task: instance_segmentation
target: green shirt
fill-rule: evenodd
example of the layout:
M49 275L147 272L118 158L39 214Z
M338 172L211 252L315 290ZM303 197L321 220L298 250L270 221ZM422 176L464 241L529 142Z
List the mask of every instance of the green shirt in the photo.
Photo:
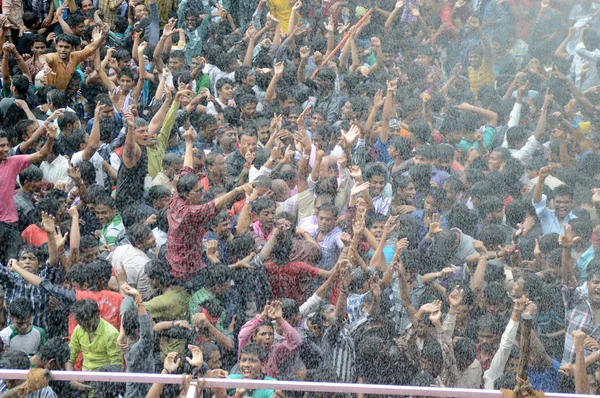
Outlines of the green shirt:
M116 328L100 317L99 325L93 334L95 338L90 342L89 334L78 325L74 330L69 344L70 350L70 358L69 362L75 363L80 352L83 356L82 371L96 370L107 365L123 365L123 359L122 354L117 344L117 339L119 332Z
M104 225L102 229L102 233L99 240L100 246L107 244L111 248L115 248L116 244L119 235L125 228L121 216L119 212L117 212L114 218L108 224Z
M159 134L157 138L157 144L153 147L149 146L147 147L148 161L148 174L154 179L160 170L161 172L163 159L165 155L165 151L171 132L173 126L176 120L177 112L179 108L179 102L173 101L165 117Z
M251 396L252 398L272 398L274 394L274 390L258 389L254 390ZM240 374L231 374L226 377L229 379L241 380L244 377ZM277 379L272 378L265 375L264 380L269 381L276 381ZM232 390L228 390L228 395L232 395L235 393L235 389L230 389ZM250 396L247 392L243 396Z
M492 146L496 136L495 128L486 125L483 135L483 141L484 145L487 149L491 151L491 146ZM457 145L462 151L466 154L471 146L475 147L475 149L481 154L481 150L477 142L469 142L463 138Z
M207 301L213 299L220 303L219 304L221 310L221 314L217 323L215 326L220 330L224 330L226 326L224 324L227 314L225 309L223 305L221 305L220 301L205 288L202 288L193 294L189 302L189 308L190 320L193 325L193 317L199 310L203 303Z
M151 317L155 322L164 321L171 321L184 320L189 318L188 308L188 304L190 300L190 294L182 288L177 290L169 290L162 294L144 303L145 308L149 313ZM161 360L164 361L164 359L169 352L176 352L184 355L185 351L185 340L179 339L167 338L167 343L161 350Z

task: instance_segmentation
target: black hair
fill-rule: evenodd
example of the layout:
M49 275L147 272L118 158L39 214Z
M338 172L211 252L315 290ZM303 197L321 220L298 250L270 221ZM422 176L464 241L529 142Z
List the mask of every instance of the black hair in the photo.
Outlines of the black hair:
M30 360L26 353L16 350L12 351L7 351L2 354L2 358L0 360L0 369L29 369L31 365L30 364Z
M222 78L218 80L215 86L216 91L218 91L222 89L226 84L228 84L232 87L234 86L234 82L231 79L227 78Z
M96 236L90 235L85 235L81 237L80 242L80 249L88 249L94 247L98 247L99 245L98 239L94 237Z
M21 95L25 95L27 92L29 88L30 83L28 78L22 75L14 75L12 78L12 85L15 89L16 92Z
M548 233L539 238L539 248L543 254L547 254L555 249L560 248L560 245L558 241L559 234L552 232L553 233Z
M29 318L33 316L33 305L31 301L24 297L18 297L12 301L8 307L9 315L17 320L24 320Z
M57 120L58 127L62 130L65 130L68 124L74 125L76 123L78 119L77 114L73 112L67 111L60 115Z
M207 342L205 343L200 343L199 347L203 355L204 360L207 361L210 357L212 353L216 351L220 352L220 350L219 346L211 342Z
M431 128L425 120L420 119L413 122L409 125L409 130L412 134L419 142L424 143L429 143L431 140Z
M382 177L387 180L388 171L387 170L385 166L379 163L373 163L369 165L368 165L365 171L365 180L369 180L373 177Z
M423 347L421 351L421 359L426 361L428 363L430 372L432 377L438 377L441 373L443 369L444 360L443 359L443 353L440 344L437 340L426 340Z
M478 238L484 245L484 246L490 250L495 250L498 246L503 245L506 243L508 237L506 232L500 225L494 224L489 224L484 227L480 233Z
M229 243L228 248L230 255L235 258L242 259L248 255L254 250L255 246L255 241L251 236L247 235L235 235L231 242Z
M574 196L574 192L572 187L571 187L567 185L563 184L553 189L553 197L555 198L559 196L566 196L573 200Z
M478 210L479 214L482 219L488 215L499 210L503 209L503 200L496 196L489 196L488 198L482 199L478 206L477 210Z
M91 319L99 315L99 310L98 305L95 301L87 299L78 300L73 303L70 308L76 319L78 323L81 321L86 321Z
M92 278L92 273L90 272L90 268L89 264L84 265L82 264L74 264L69 270L65 278L70 281L78 284L83 286L84 282L88 284L88 286L93 283Z
M409 175L414 184L416 188L427 189L431 186L430 184L432 171L431 166L422 164L418 164L410 167L409 171Z
M161 285L166 287L175 285L177 284L176 280L172 277L169 266L167 262L162 260L157 259L150 262L147 268L146 273L149 279L157 282Z
M263 211L276 208L276 201L270 198L258 198L252 205L252 212L259 214Z
M135 223L127 228L127 233L130 239L131 243L135 246L138 244L142 244L152 234L152 230L150 226L146 224L142 223Z
M339 210L337 206L330 204L323 204L319 207L318 212L328 212L332 213L333 217L336 218L338 217Z
M245 354L250 355L256 355L258 358L262 363L266 363L269 353L262 347L256 343L252 342L247 344L241 349L240 353L241 355Z
M468 338L460 338L453 344L454 352L457 363L459 370L465 369L475 360L476 356L476 344L472 339Z
M485 299L488 303L505 303L508 297L506 290L501 282L492 282L485 287L483 291L483 295ZM495 325L499 328L501 326ZM495 319L497 322L497 318L492 318Z
M133 307L128 309L122 316L122 322L123 328L125 332L126 337L130 338L134 338L136 337L140 327L139 320L138 312L137 308Z
M96 283L103 281L107 284L110 279L113 271L112 266L110 262L104 259L97 258L85 265L89 269L92 276L92 281Z
M193 173L182 175L179 179L177 183L177 189L178 195L181 199L185 199L185 194L191 193L198 184L199 180L197 174Z
M32 182L39 181L43 179L43 171L38 167L34 165L31 165L19 173L19 179L22 187L26 182Z
M284 319L289 319L298 314L299 314L299 306L296 300L291 299L287 298L285 298L281 300L282 310L282 314Z
M54 359L57 365L62 369L66 363L70 358L70 351L69 346L62 337L53 337L45 342L38 350L37 355L40 360L45 363L53 359Z
M47 101L48 103L53 105L54 107L58 109L62 108L66 108L67 104L67 100L64 92L57 89L53 89L47 93Z
M215 264L207 268L205 284L206 288L210 288L224 285L231 280L230 272L228 267L222 264Z
M124 34L127 29L129 25L129 23L128 18L124 16L116 15L113 21L115 25L115 33L119 33Z
M154 200L159 200L171 196L171 192L168 188L163 185L156 185L151 187L148 193L148 198L151 204Z
M407 159L411 157L410 153L412 144L409 140L403 137L395 137L390 140L390 146L394 147L400 154L400 159Z

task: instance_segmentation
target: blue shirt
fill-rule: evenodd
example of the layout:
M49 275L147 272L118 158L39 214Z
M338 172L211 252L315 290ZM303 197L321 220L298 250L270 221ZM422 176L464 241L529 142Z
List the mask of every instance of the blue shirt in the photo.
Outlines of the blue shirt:
M535 209L537 215L540 220L542 228L542 231L544 235L552 233L563 234L563 226L568 226L569 221L578 218L571 212L566 216L561 224L556 216L555 211L547 208L547 196L543 194L539 203L532 202Z
M587 280L587 267L590 262L594 259L594 254L595 252L592 244L579 258L577 262L576 266L578 273L576 276L578 283L585 283Z
M552 358L552 364L551 368L543 369L535 369L529 368L528 374L530 382L534 390L538 390L543 391L549 393L555 393L559 392L558 388L560 376L558 371L560 367L560 362Z

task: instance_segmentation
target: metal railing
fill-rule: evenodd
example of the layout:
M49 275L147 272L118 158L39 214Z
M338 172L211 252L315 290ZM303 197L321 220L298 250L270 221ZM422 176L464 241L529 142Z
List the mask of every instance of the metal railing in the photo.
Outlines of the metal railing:
M500 391L488 390L403 386L362 384L340 383L322 383L287 381L250 380L244 379L238 380L213 378L198 379L191 383L187 396L188 398L197 397L197 387L204 382L205 388L227 388L268 389L290 391L310 391L317 392L390 395L450 397L463 398L498 398L503 396ZM88 382L92 381L103 382L123 382L181 384L183 379L182 375L171 375L138 373L51 371L54 380ZM27 378L28 370L15 370L1 369L0 374L0 379L14 380ZM545 393L545 398L588 398L589 395Z

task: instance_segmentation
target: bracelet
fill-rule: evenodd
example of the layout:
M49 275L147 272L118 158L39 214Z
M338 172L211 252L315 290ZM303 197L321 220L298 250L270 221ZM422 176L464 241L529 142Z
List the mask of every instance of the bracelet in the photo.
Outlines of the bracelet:
M480 260L484 260L486 261L488 260L488 256L486 255L482 255L484 256L480 256Z
M348 294L348 289L344 289L340 288L340 292L346 294Z

